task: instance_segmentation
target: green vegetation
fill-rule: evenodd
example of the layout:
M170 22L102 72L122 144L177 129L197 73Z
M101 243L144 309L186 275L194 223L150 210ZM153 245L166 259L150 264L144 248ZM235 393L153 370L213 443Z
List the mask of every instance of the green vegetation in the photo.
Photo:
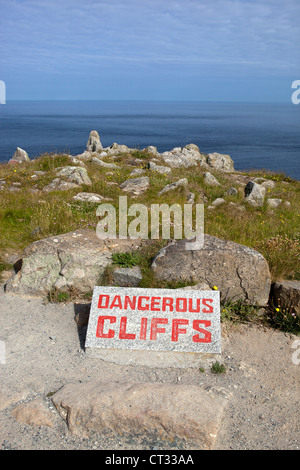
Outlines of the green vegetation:
M240 177L244 175L274 181L276 186L266 188L266 198L281 198L283 203L278 207L271 209L265 204L261 207L251 207L244 202L243 183L239 183L235 174L220 173L211 170L221 184L215 188L204 184L202 168L172 169L172 174L162 174L148 170L148 163L153 156L145 150L119 154L113 160L107 157L102 160L118 164L118 169L110 169L98 166L89 161L84 162L92 184L65 191L42 192L43 188L56 178L56 169L67 165L76 166L66 154L45 154L30 162L15 166L0 164L0 217L0 272L10 267L4 262L10 252L21 252L24 248L35 240L64 233L81 228L95 230L99 219L96 215L96 204L74 200L73 196L80 192L91 192L99 194L108 199L114 205L118 217L119 196L125 195L118 186L127 179L134 168L143 168L150 181L150 188L138 197L128 197L128 206L140 202L150 208L153 203L179 204L183 209L189 191L196 195L195 203L205 203L205 233L251 247L262 253L269 264L273 281L283 279L300 279L300 183L282 174L276 174L265 170L245 172L240 172ZM150 268L153 257L165 244L165 239L150 240L150 223L149 226L149 239L137 252L114 254L113 263L127 268L138 264L141 268L143 276L141 287L163 287L167 288L184 287L184 283L157 282ZM227 302L221 310L222 321L244 322L258 319L257 309L237 303ZM273 325L282 329L287 328L298 331L293 312L279 311L273 308L268 315ZM159 191L165 186L184 177L188 179L188 187L181 187L174 191L159 196ZM210 211L207 207L218 197L225 198L225 203ZM66 293L51 292L50 296L53 301L66 301ZM227 191L231 186L237 189L237 195L226 195ZM141 160L137 166L136 158ZM128 224L132 221L128 216Z
M272 327L290 333L298 335L300 334L300 318L296 315L292 306L288 308L279 307L281 306L276 307L273 305L269 305L267 313L269 322Z
M224 364L220 364L217 360L216 362L212 364L211 371L216 374L226 373L226 368Z
M113 253L112 258L113 263L125 268L130 268L138 264L139 262L139 257L137 253L131 253L127 252L125 253Z
M228 321L235 323L245 323L252 322L260 318L258 312L259 308L251 305L247 305L247 304L240 300L235 302L229 301L221 302L221 321L224 322Z

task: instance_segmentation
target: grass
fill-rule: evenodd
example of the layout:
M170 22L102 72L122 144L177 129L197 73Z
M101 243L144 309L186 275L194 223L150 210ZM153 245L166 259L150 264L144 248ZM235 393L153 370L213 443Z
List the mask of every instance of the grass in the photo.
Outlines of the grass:
M216 374L221 374L226 373L226 366L224 364L220 364L217 360L216 362L212 364L211 369L212 372Z
M87 161L85 165L92 184L75 189L64 191L43 192L42 189L56 177L56 169L62 166L70 165L75 166L65 154L45 154L33 161L16 166L0 164L0 178L4 183L5 190L0 191L0 263L4 263L7 253L21 251L35 240L68 232L80 228L95 230L99 219L96 215L96 204L84 202L74 201L73 196L79 192L94 192L112 200L110 202L115 208L118 217L118 197L125 194L120 190L119 185L130 177L131 170L138 167L146 169L144 174L150 178L150 189L137 198L128 196L128 207L136 203L145 204L149 209L149 218L151 204L179 204L182 208L186 201L188 190L196 194L195 203L205 203L205 233L251 247L262 253L268 262L273 281L283 279L300 279L300 182L293 180L282 173L278 174L264 170L245 172L241 172L247 176L264 178L275 182L274 188L266 189L266 198L280 198L283 202L277 209L269 210L266 204L258 208L251 207L244 202L243 187L229 175L210 170L222 184L216 188L204 185L202 168L172 169L172 174L161 174L147 170L147 162L153 157L145 150L137 150L130 153L123 153L112 159L107 156L106 161L113 161L120 167L113 170L97 166ZM143 274L142 287L184 287L183 283L158 282L154 277L151 268L152 258L167 241L162 239L150 240L150 223L149 226L149 241L137 252L129 255L119 254L114 257L114 263L127 268L139 263ZM247 310L241 305L226 304L222 313L223 319L229 318L233 321L247 321L255 318L256 312ZM188 186L159 196L159 191L166 185L184 177L188 179ZM225 199L225 203L211 211L206 209L217 196ZM231 186L237 188L237 195L229 197L226 193ZM280 324L281 320L273 314L273 323ZM141 163L137 167L135 159L140 159ZM128 224L132 220L128 216Z
M113 253L112 258L113 264L125 268L130 268L139 264L139 262L140 258L137 253L132 253L126 252L124 253Z
M221 321L224 322L229 321L233 323L244 323L253 322L260 317L258 313L259 308L247 304L242 301L225 301L221 302L221 306L220 310L221 314Z
M267 316L269 323L272 327L280 330L286 332L298 335L300 334L300 317L296 315L295 311L293 306L285 307L278 305L277 306L271 301L268 306L267 312Z

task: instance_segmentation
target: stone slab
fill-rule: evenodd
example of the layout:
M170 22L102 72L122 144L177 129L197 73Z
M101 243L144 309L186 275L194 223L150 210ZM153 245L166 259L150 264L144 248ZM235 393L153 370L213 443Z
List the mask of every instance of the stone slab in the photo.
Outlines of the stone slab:
M217 436L222 424L224 413L228 403L227 399L219 395L195 385L159 383L155 382L140 383L128 382L110 382L92 381L64 385L51 399L61 417L65 420L69 430L73 435L89 439L98 436L103 440L107 437L111 437L119 441L124 439L131 442L143 442L143 448L152 448L154 442L162 449L169 448L185 450L209 450L214 448Z
M188 290L106 287L96 286L94 290L90 313L85 346L87 355L122 364L138 364L153 367L196 367L208 365L221 358L220 300L218 291L208 291Z

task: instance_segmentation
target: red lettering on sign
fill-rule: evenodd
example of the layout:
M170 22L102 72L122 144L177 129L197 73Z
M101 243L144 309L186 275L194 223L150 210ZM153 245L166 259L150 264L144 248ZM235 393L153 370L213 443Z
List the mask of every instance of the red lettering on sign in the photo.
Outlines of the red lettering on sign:
M173 298L169 297L163 297L162 306L162 311L166 311L166 307L168 306L171 312L172 310L173 312Z
M134 310L136 305L136 296L133 296L132 301L129 296L125 296L124 303L124 309L127 309L128 307L128 303L129 305L129 307Z
M151 323L150 336L150 340L156 340L157 338L157 333L165 333L165 328L158 328L157 325L159 323L166 324L168 323L168 319L164 318L152 318Z
M142 317L141 320L140 338L141 340L145 340L146 339L147 327L147 321L148 319L144 317Z
M140 310L149 310L149 305L147 304L144 306L142 306L142 301L144 298L147 302L149 299L149 297L144 296L140 296L138 299L138 304L137 309Z
M109 297L111 296L108 295L100 295L99 298L98 304L98 308L108 308L109 301ZM102 305L102 302L104 298L105 304L106 305Z
M213 313L213 307L211 305L207 305L206 301L207 302L213 303L213 299L202 299L202 304L206 306L207 307L209 308L207 309L202 309L202 312L205 313Z
M196 299L197 301L197 305L195 309L193 307L193 299L190 298L189 301L189 312L195 313L199 313L200 311L200 298Z
M115 307L117 307L121 309L122 309L122 304L120 295L116 295L113 300L109 308L111 309Z
M188 325L189 321L190 320L184 319L173 319L172 324L172 333L171 340L174 341L178 341L178 334L186 334L186 328L179 328L179 325Z
M212 342L211 341L211 333L208 331L201 328L200 329L200 324L204 324L204 325L206 328L210 326L211 326L211 322L206 320L194 320L193 323L193 329L199 332L200 333L204 334L204 339L203 337L201 338L198 334L193 336L193 342L208 343Z
M162 297L152 297L151 300L151 311L160 311L160 306L159 306L161 298ZM157 307L159 308L154 308Z
M116 321L116 317L114 316L99 316L97 326L96 333L96 337L101 338L113 338L115 333L114 330L110 329L109 329L108 333L104 333L103 331L104 325L104 321L106 320L110 320L110 323L115 323Z
M136 336L135 334L126 333L127 319L127 317L121 317L120 325L119 338L122 339L127 339L134 340Z
M176 301L176 311L179 312L186 312L187 310L187 299L185 298L177 298ZM182 302L182 306L180 306L180 302Z

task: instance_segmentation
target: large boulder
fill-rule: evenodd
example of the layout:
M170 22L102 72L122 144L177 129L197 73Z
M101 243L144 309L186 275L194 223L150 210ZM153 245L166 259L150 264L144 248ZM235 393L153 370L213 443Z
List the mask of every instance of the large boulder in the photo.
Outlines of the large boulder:
M94 130L90 132L89 138L87 144L87 151L92 152L97 152L102 150L103 149L98 132L95 130Z
M187 240L172 242L160 251L153 260L152 268L157 278L168 281L187 281L192 284L203 282L207 284L212 288L217 287L220 292L222 300L228 299L235 301L240 300L253 305L265 306L268 302L271 283L270 271L266 260L260 253L248 247L233 242L220 239L209 235L204 235L204 247L196 251L186 249Z
M25 248L22 258L18 264L22 267L7 281L6 288L7 292L29 295L45 295L54 288L66 291L71 290L80 293L90 292L99 282L106 267L112 263L112 253L122 251L129 251L139 245L139 240L100 240L94 230L78 230L64 234L39 240Z
M60 191L64 191L72 189L78 188L78 184L68 181L63 180L59 178L56 178L53 180L47 185L43 188L43 192Z
M96 157L92 157L90 162L104 168L115 169L119 169L120 167L113 163L110 163L104 162L100 159Z
M210 186L219 186L220 184L218 180L209 172L205 172L203 176L204 176L204 183Z
M9 163L18 163L29 162L30 160L27 152L21 148L19 147L18 146L13 156L9 161Z
M157 165L155 162L149 162L148 167L151 171L155 171L156 172L164 175L171 174L172 172L171 168L164 166Z
M137 439L151 443L154 439L167 445L178 444L180 448L209 450L213 448L219 431L227 401L224 397L195 385L156 383L125 383L113 382L109 383L93 382L66 384L52 396L52 400L61 417L66 421L69 430L73 435L87 438L97 435L109 435L120 438L128 436Z
M234 163L230 156L221 154L214 152L216 153L209 153L207 156L207 164L214 169L218 171L220 171L229 172L234 171Z
M57 175L66 179L69 181L74 183L78 185L86 184L87 185L91 185L92 183L85 168L77 166L66 166L57 169Z
M60 191L72 189L76 188L83 184L91 185L92 183L85 168L78 166L64 166L66 167L61 167L57 169L57 173L58 177L53 180L46 186L43 189L44 192L56 191Z
M255 182L251 181L249 181L245 187L244 189L245 201L249 203L251 205L255 207L258 207L263 205L265 196L265 187Z
M108 155L112 156L114 155L116 156L123 153L127 153L134 150L129 148L125 145L120 145L116 143L113 143L111 146L106 148L105 151L106 151Z
M182 148L177 147L170 151L163 152L160 156L164 161L168 165L173 168L186 168L195 167L199 164L205 166L206 166L205 159L206 161L206 156L200 153L198 147L193 144L190 144Z

